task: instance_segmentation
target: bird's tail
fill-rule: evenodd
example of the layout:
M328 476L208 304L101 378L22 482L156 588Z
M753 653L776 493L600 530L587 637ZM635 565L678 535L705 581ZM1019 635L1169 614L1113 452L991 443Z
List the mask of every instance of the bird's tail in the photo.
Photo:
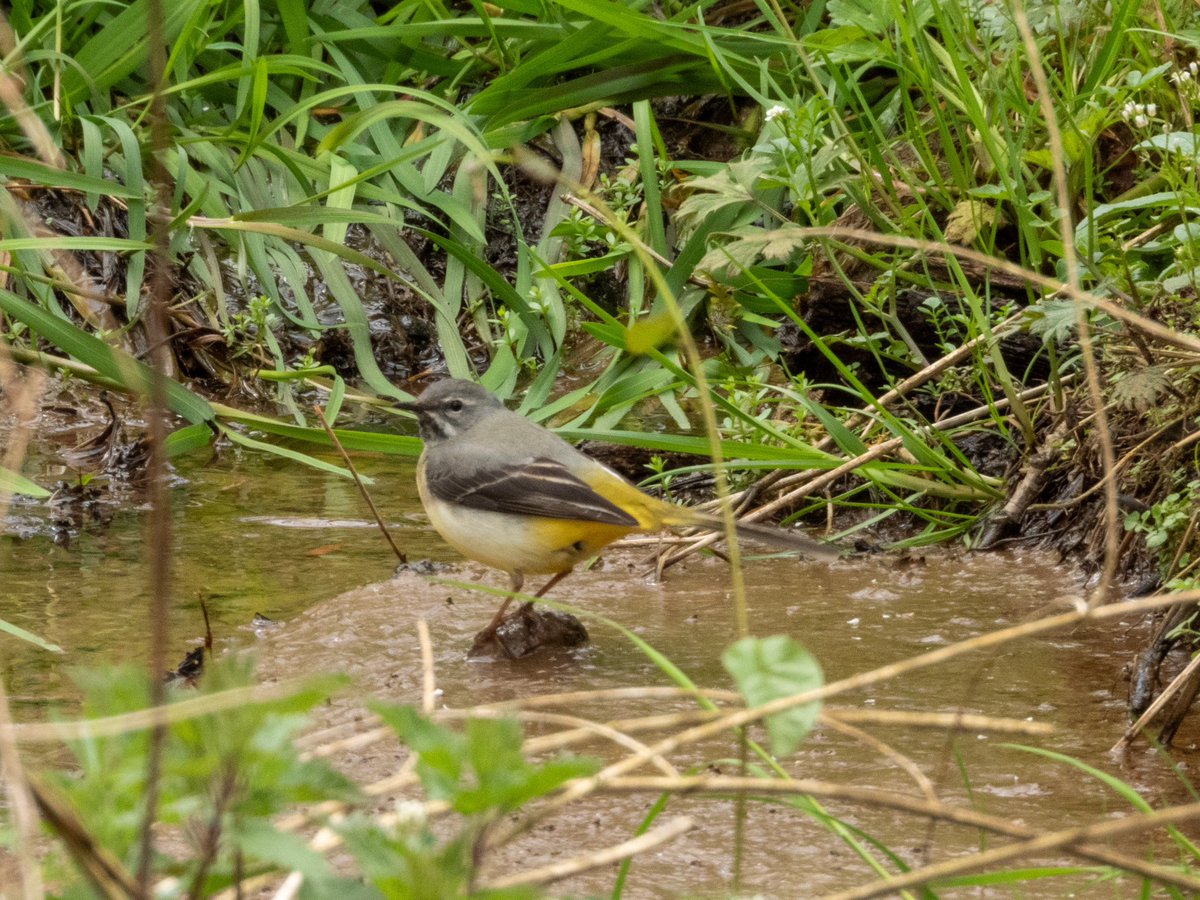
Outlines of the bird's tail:
M845 549L834 544L818 541L796 530L783 528L773 525L752 522L736 521L736 529L739 537L758 543L766 543L781 549L796 551L813 558L831 560L840 557ZM663 515L663 525L697 527L716 532L724 532L724 523L722 519L689 508L672 506L670 513Z

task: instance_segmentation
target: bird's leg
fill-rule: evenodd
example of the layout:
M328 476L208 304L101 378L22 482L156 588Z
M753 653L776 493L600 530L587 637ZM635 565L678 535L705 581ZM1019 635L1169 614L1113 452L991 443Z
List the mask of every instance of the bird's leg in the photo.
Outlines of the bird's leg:
M495 615L490 623L480 634L491 635L505 618L505 613L514 598L510 596L504 602ZM553 587L573 571L569 569L553 576L534 594L534 598L541 598ZM523 575L519 572L510 573L510 591L514 594L519 593L523 585ZM534 605L532 601L526 601L515 615L519 615L531 609Z
M557 573L542 586L533 596L536 598L541 598L553 587L573 571L569 569L568 570ZM518 616L526 614L534 607L534 601L526 601L513 616Z
M510 595L504 601L489 624L479 634L477 638L484 636L489 637L493 634L505 617L504 614L514 598ZM522 573L514 570L510 575L510 592L515 595L521 591L524 579Z
M468 653L469 658L486 656L495 657L498 653L501 658L517 658L526 655L546 643L545 625L530 614L535 601L527 601L515 612L507 616L505 614L513 598L509 596L499 609L488 626L477 634ZM572 646L587 640L586 630L572 618L578 633L572 632L569 641L564 641L560 634L557 639L563 646ZM569 574L568 570L553 575L535 594L534 598L540 598ZM522 573L514 572L510 574L510 589L514 595L520 591L523 581ZM497 629L510 619L518 619L513 629L506 629L502 636Z
M544 585L535 593L535 598L541 598L553 587L573 571L568 569L557 573Z

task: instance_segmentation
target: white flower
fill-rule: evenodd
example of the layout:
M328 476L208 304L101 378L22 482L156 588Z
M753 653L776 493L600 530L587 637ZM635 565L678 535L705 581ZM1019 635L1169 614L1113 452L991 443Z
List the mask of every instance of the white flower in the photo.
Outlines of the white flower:
M424 804L415 800L398 800L395 811L397 825L401 828L417 828L423 826L427 820Z
M1142 114L1139 114L1134 117L1133 122L1136 127L1140 128L1144 128L1148 126L1150 121L1146 115Z
M1157 107L1155 103L1151 103L1146 105L1145 109L1146 115L1152 117L1157 114Z
M780 104L776 104L768 109L765 114L765 120L769 122L782 117L786 116L789 112L788 108Z

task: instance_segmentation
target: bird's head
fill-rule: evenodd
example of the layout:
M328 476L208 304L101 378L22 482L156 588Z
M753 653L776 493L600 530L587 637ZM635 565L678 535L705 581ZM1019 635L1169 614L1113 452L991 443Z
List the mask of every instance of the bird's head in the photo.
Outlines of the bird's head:
M446 379L430 385L415 401L397 404L399 408L417 414L421 439L428 444L450 439L470 428L495 409L504 409L501 401L486 389L476 383L461 379Z

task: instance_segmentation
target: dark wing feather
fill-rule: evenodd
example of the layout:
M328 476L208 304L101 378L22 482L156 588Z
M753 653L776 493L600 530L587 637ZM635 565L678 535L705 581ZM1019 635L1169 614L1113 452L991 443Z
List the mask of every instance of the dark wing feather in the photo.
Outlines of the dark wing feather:
M638 521L596 492L562 465L548 458L536 458L515 464L472 467L470 472L464 474L459 466L438 464L433 458L426 467L426 477L430 491L441 500L477 509L524 515L594 522L620 526L637 527Z

